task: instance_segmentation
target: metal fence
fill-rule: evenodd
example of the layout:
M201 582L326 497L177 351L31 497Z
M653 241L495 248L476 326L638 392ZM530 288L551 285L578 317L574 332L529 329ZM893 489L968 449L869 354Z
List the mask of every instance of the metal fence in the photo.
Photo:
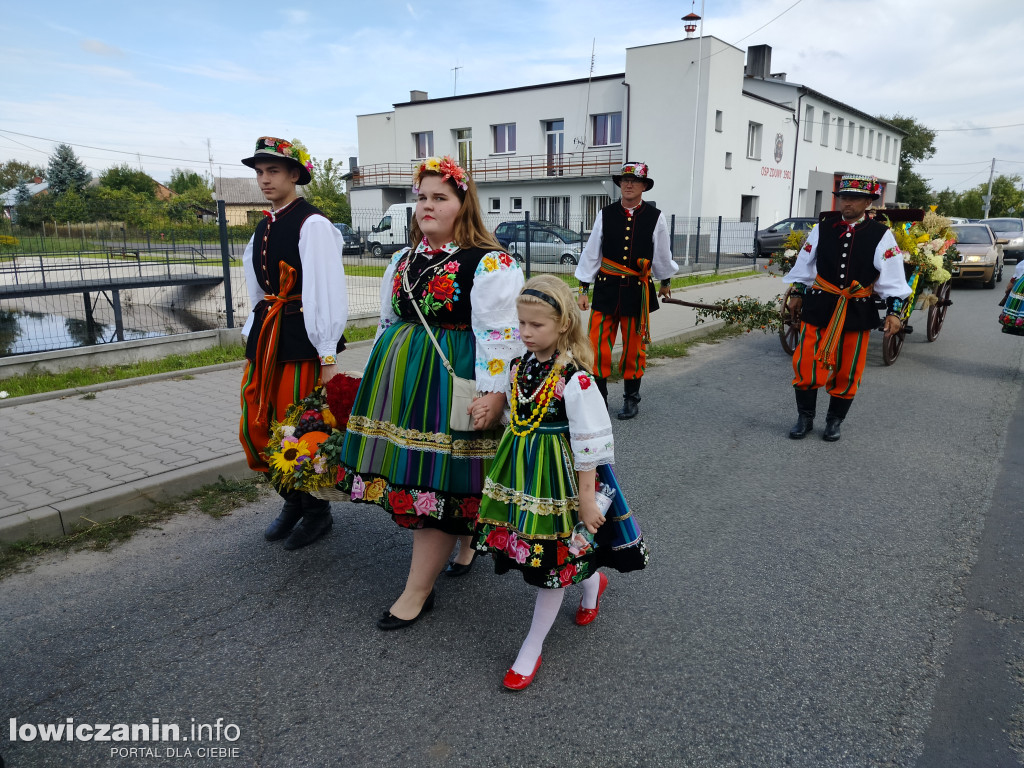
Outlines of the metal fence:
M241 259L249 236L237 228L224 228L222 241L212 229L136 231L121 226L59 225L31 231L14 226L0 232L15 240L0 239L0 356L4 356L243 325L251 305ZM537 220L526 212L520 215L485 215L486 223L507 251L518 257L526 273L553 272L571 278L590 233L590 222L581 219ZM370 323L379 311L380 281L394 251L404 246L408 238L407 221L395 221L387 239L379 228L386 211L358 210L352 213L352 228L359 240L348 242L344 259L351 319ZM674 258L683 273L750 264L756 223L718 217L685 218L667 214ZM387 241L376 256L370 246Z

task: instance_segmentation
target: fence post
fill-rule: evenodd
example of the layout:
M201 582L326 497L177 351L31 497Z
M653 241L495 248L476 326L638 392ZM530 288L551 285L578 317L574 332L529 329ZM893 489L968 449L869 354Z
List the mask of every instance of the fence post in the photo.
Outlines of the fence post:
M702 218L698 215L697 220L696 238L694 252L694 264L698 263L699 261L700 235L701 237L701 224Z
M531 276L531 244L530 212L527 209L524 213L524 225L525 251L524 255L525 261L525 275L528 280Z
M754 222L755 225L753 235L754 240L751 251L754 260L755 266L758 257L756 236L759 228L759 216L756 216Z
M673 213L670 218L670 253L674 259L675 231L676 216Z
M225 200L217 200L217 207L221 248L225 293L227 328L234 328L233 315L233 299L231 287L230 262L231 258L229 252L226 217Z
M124 341L124 330L122 312L119 294L119 290L111 290L112 298L112 306L114 311L115 327L116 337L118 341Z
M720 265L721 245L722 216L718 216L718 224L716 248L715 271L717 273Z

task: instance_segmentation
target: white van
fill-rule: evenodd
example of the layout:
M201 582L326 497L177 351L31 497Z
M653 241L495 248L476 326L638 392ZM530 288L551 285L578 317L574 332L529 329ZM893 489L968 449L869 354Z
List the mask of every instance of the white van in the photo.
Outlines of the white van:
M367 251L376 257L381 257L392 253L409 244L408 223L414 213L415 203L403 203L391 205L380 220L365 237Z

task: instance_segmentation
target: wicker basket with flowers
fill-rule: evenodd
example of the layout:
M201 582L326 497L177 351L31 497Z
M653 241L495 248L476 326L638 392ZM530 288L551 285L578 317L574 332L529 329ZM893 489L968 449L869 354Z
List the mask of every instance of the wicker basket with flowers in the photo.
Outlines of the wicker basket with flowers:
M331 378L325 386L317 386L309 396L289 406L282 420L273 422L271 436L265 453L270 469L270 479L275 488L283 491L300 490L326 500L345 500L347 496L335 488L341 477L340 457L348 421L360 381L360 373L343 373Z

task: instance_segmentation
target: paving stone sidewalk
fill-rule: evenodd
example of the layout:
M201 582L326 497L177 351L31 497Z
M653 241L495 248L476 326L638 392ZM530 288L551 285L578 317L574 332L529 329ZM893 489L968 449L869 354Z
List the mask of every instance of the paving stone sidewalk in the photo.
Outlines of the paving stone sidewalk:
M241 363L224 365L0 402L0 541L55 538L66 534L81 523L104 520L149 508L154 502L174 498L222 478L233 479L251 476L238 441L239 397ZM743 293L766 301L786 288L778 278L762 275L675 291L676 297L709 302ZM719 321L696 325L693 309L667 305L652 315L652 338L657 343L704 335L722 326ZM353 344L341 357L342 368L361 371L370 353L371 341Z

